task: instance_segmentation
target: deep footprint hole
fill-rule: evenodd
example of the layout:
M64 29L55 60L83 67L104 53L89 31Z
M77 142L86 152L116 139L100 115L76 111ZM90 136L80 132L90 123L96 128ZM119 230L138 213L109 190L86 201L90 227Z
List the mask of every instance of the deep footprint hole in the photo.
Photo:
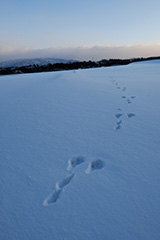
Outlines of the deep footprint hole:
M128 118L130 118L135 116L137 115L133 113L129 113L128 115L127 113Z
M83 163L84 161L85 163L85 158L82 156L77 156L79 157L75 157L71 158L68 162L68 166L67 169L69 170L76 167L77 166Z
M122 113L119 113L115 114L115 116L116 118L120 118L123 114Z
M92 172L94 170L99 170L103 168L104 166L104 162L102 160L98 159L99 160L93 160L91 163L91 168Z

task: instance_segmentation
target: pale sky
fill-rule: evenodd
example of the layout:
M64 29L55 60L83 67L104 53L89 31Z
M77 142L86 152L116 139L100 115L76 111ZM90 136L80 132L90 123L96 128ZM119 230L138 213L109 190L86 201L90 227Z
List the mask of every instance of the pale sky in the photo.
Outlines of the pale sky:
M76 58L78 60L96 59L118 57L119 58L156 55L160 55L160 33L159 29L160 17L160 0L98 0L27 0L0 0L0 61L8 59L34 57Z

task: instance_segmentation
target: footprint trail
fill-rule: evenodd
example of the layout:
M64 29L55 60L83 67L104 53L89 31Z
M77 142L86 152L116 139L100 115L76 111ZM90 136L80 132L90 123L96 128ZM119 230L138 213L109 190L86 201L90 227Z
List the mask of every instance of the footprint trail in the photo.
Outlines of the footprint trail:
M121 120L117 122L116 123L116 124L114 128L116 130L120 129L121 128L122 120Z
M129 113L125 114L124 115L125 111L122 111L121 108L118 108L119 113L117 113L114 115L116 119L115 126L114 125L114 130L118 130L122 128L122 118L127 117L127 118L131 118L137 115L134 113ZM134 99L137 97L133 95L129 96L127 96L126 91L127 87L123 86L120 86L118 81L117 81L110 76L112 84L114 84L115 85L117 89L122 89L120 90L124 93L121 96L121 98L125 100L130 106L133 101L134 103Z
M61 193L62 193L64 188L71 182L75 174L73 171L72 173L68 175L63 179L57 182L56 182L54 191L44 200L43 205L44 206L48 206L48 205L56 203L60 197ZM84 172L88 174L96 170L102 170L100 169L104 168L104 161L101 160L101 159L97 159L90 162L88 167L86 171ZM72 169L81 164L85 161L85 158L81 156L77 156L79 157L74 157L68 160L68 166L69 170Z
M59 198L62 191L65 186L68 185L73 178L74 177L74 173L71 174L67 176L67 177L56 183L55 188L55 190L44 200L43 204L44 206L48 206L50 204L56 203Z

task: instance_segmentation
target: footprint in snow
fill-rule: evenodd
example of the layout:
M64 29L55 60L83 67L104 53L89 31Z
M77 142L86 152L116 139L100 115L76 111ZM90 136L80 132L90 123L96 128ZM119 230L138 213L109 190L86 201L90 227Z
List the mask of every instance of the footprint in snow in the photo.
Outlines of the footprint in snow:
M127 116L129 118L136 116L136 114L132 113L128 113Z
M122 124L122 120L118 121L117 120L115 127L114 128L115 130L119 130L120 129Z
M122 110L120 108L116 109L121 112L116 114L115 113L115 118L116 116L117 120L115 124L114 130L119 130L122 126L122 120L118 120L123 116Z
M70 159L69 158L67 170L71 170L75 168L77 166L81 164L85 161L85 158L82 156L77 156L79 157L74 157Z
M44 200L43 204L44 206L48 206L50 204L56 203L59 198L62 191L64 187L70 183L74 176L74 173L73 173L69 175L60 181L56 183L55 188L55 190Z
M111 81L113 85L115 82L116 81L112 79Z
M115 116L117 119L121 117L122 116L124 115L122 113L118 113L116 114L115 115Z
M91 173L93 171L98 170L102 170L100 169L104 168L105 163L104 165L104 163L105 162L100 159L96 159L96 160L91 161L86 171L87 174Z
M123 87L122 91L125 91L126 89L126 87Z
M67 185L68 185L74 176L74 173L71 174L67 176L67 177L56 183L56 189L62 189Z
M131 100L129 99L127 99L127 103L130 104L131 102Z
M127 97L124 95L122 96L120 97L124 99ZM128 97L127 102L130 103L131 103L131 101ZM134 96L129 97L132 99L133 99L137 98Z
M51 204L56 203L56 202L59 198L60 195L62 191L61 189L57 190L56 190L52 193L44 200L43 205L43 206L47 206Z
M117 124L114 128L115 130L119 130L121 127L121 125Z

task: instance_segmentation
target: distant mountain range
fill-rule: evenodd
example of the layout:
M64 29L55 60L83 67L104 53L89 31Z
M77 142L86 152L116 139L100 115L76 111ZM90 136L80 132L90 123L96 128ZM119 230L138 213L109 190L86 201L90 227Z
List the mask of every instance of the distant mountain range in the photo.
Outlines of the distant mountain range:
M19 67L33 65L37 65L41 66L46 65L50 63L50 64L59 63L68 63L75 62L75 60L73 60L69 59L69 60L53 58L37 58L33 59L22 59L12 60L1 62L0 63L0 68L13 67Z

